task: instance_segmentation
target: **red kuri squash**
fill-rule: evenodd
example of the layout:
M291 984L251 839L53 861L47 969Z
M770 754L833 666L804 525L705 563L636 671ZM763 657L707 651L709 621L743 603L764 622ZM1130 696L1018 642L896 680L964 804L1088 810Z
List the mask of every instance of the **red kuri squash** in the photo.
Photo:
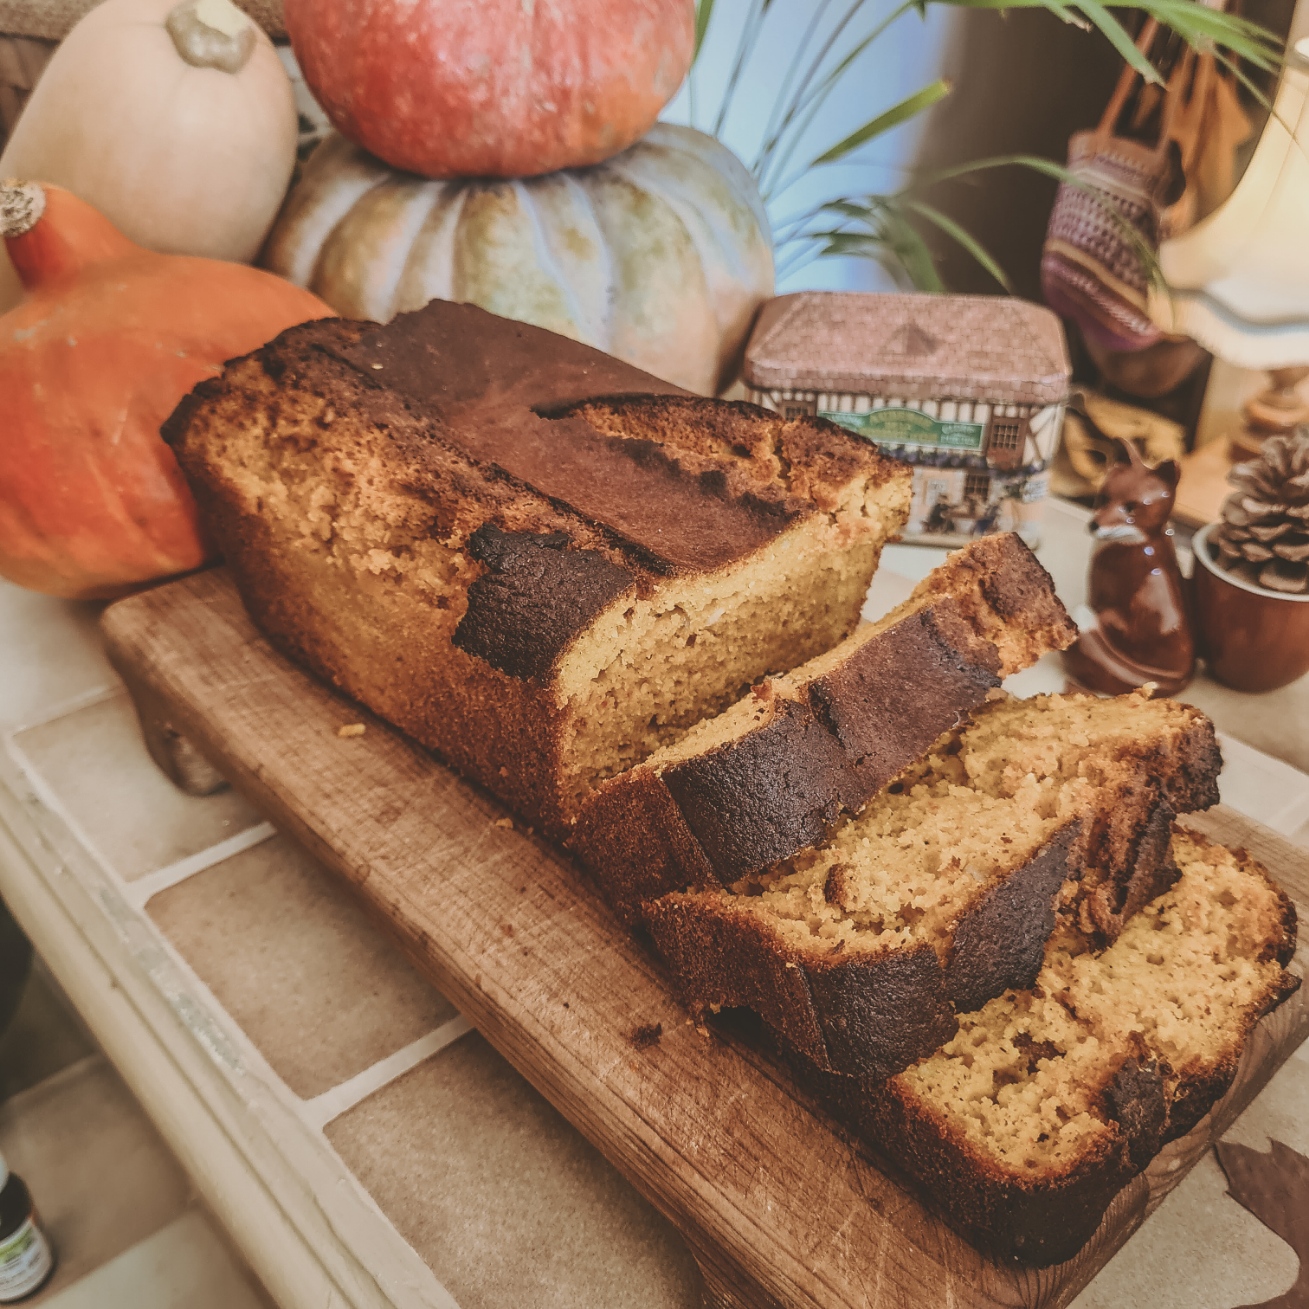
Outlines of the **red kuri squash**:
M93 208L57 186L10 182L0 184L0 235L28 294L0 322L0 575L28 588L67 598L103 598L124 593L147 581L196 568L208 558L191 495L169 449L159 437L159 426L190 387L219 371L224 360L248 352L291 325L332 313L317 297L264 271L211 259L153 254L131 243Z
M647 131L687 74L694 46L694 0L331 0L284 0L285 25L307 83L341 133L396 168L435 178L529 176L601 162L624 149Z

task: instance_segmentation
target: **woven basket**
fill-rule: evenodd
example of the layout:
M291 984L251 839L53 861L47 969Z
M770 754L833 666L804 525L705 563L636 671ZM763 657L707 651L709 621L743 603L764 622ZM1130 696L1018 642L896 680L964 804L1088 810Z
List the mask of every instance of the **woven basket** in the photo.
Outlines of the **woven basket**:
M0 149L4 143L37 79L57 44L77 21L100 0L0 0ZM237 4L259 23L274 41L284 45L286 37L282 19L281 0L234 0ZM297 86L297 101L301 99L301 87Z

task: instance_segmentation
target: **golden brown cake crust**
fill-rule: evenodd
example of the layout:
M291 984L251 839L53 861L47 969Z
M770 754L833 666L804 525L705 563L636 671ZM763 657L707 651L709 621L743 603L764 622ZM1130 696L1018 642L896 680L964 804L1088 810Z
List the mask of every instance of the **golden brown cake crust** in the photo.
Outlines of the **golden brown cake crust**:
M1082 930L1112 942L1126 922L1170 883L1175 872L1167 855L1169 829L1175 816L1207 809L1220 802L1218 779L1223 763L1212 720L1191 706L1179 706L1187 716L1186 730L1167 746L1143 736L1131 755L1126 779L1119 780L1087 824L1084 847L1078 857L1091 872L1084 875L1077 901Z
M1043 1267L1069 1259L1089 1240L1114 1195L1139 1171L1132 1150L1147 1161L1159 1147L1146 1128L1136 1139L1120 1128L1089 1151L1072 1168L1055 1177L1038 1179L1026 1184L997 1169L950 1122L923 1106L896 1077L881 1083L826 1079L825 1098L920 1195L974 1246L998 1259ZM1145 1124L1158 1119L1163 1111L1162 1081L1156 1066L1127 1060L1122 1067L1125 1114Z
M748 1006L813 1066L824 1071L854 1066L875 1078L888 1076L936 1048L956 1031L938 958L930 946L882 953L818 958L793 948L753 915L742 912L731 896L716 898L711 913L689 896L676 893L652 903L650 925L657 945L683 988L694 992L700 1008Z
M762 629L742 617L711 632L728 654L711 667L721 684L701 692L714 712L795 648L800 662L849 632L883 540L898 530L908 506L908 474L858 438L818 419L789 422L760 409L691 397L587 346L465 306L436 303L382 327L328 319L292 329L186 396L164 428L255 621L278 647L433 750L559 839L566 835L589 768L619 770L605 752L647 752L707 709L672 683L629 729L614 711L636 713L630 685L603 686L606 666L618 668L617 634L627 622L694 634L716 618L713 602L679 619L698 596L757 594L730 581L742 570L766 570L767 584L796 596L798 623ZM671 649L651 634L651 649Z

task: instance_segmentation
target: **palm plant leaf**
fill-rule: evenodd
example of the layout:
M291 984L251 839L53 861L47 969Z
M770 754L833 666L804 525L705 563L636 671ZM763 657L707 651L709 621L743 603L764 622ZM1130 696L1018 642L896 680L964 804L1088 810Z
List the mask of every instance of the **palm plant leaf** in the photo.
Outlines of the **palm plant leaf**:
M926 220L950 237L968 253L1006 292L1013 293L1013 288L1006 274L991 254L960 224L938 209L921 200L909 199L904 202L905 207Z
M876 137L908 120L945 97L950 92L950 84L939 78L873 118L812 160L810 167L835 162Z
M698 0L696 11L694 34L693 63L699 56L714 8L714 0Z

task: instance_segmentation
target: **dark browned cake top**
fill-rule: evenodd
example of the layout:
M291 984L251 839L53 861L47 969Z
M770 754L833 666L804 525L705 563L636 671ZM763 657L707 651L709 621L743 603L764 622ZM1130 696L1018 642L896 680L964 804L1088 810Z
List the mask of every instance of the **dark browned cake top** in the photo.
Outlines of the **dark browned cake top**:
M722 407L744 429L783 421L761 409L699 399L594 349L548 331L495 316L474 306L434 301L418 312L403 315L348 342L314 323L298 330L311 340L320 333L319 349L380 391L399 398L415 416L433 421L437 436L480 463L494 465L519 482L602 527L630 550L633 562L656 573L706 573L749 555L815 507L810 499L789 494L785 484L748 483L743 456L711 456L658 441L603 433L569 407L591 398L643 395L657 408ZM885 462L869 447L834 428L817 439L832 444L835 459L876 469Z
M473 306L435 301L384 326L338 319L317 320L294 327L186 395L161 430L205 506L220 499L245 456L233 457L229 442L262 444L275 465L293 448L300 476L366 488L371 512L413 514L407 528L485 566L467 589L467 607L454 643L514 677L543 676L579 632L626 592L647 599L667 576L701 577L750 558L805 519L838 544L893 530L908 491L908 470L836 425L812 418L788 420L759 407L692 396L601 352L545 330L497 317Z
M471 305L435 300L416 312L399 315L387 324L367 329L356 341L342 345L329 337L322 348L368 377L406 397L430 414L449 420L472 407L480 413L511 410L553 411L595 396L626 394L686 395L681 389L598 350L542 328L506 319Z

